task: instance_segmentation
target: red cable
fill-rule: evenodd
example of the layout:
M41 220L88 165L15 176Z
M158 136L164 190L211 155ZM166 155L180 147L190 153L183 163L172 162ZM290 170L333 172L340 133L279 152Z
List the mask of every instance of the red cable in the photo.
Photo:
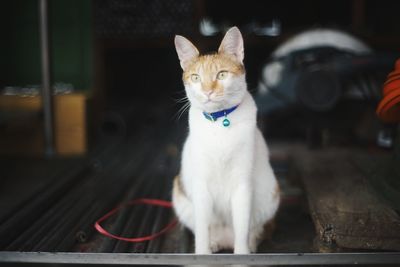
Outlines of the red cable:
M102 222L114 214L122 208L126 206L130 206L139 204L143 204L163 207L168 208L172 208L172 203L168 201L156 199L149 199L144 198L140 199L133 200L125 204L119 206L113 209L95 222L94 226L97 231L102 234L108 237L124 241L131 242L142 242L152 240L158 237L166 232L170 230L177 224L177 220L175 219L161 230L158 232L147 236L132 238L123 237L112 234L103 228L100 224Z

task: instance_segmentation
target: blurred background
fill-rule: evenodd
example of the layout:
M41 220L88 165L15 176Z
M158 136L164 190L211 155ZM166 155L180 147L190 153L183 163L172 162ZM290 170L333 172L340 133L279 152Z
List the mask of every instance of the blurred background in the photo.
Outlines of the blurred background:
M175 34L186 36L203 52L215 51L228 27L239 26L244 38L248 89L256 100L259 111L259 124L270 146L273 164L283 189L283 210L279 216L280 226L273 242L264 244L264 251L319 251L341 249L399 250L399 201L397 120L383 122L376 114L384 83L399 57L400 27L395 23L400 3L388 0L347 0L327 1L249 0L245 1L175 0L47 0L47 11L43 13L38 0L1 1L0 16L0 156L0 249L12 251L59 251L128 252L190 251L190 234L182 246L174 243L179 236L188 234L177 232L162 240L140 246L107 239L96 233L91 227L94 220L118 203L141 196L169 199L172 178L179 172L179 155L187 130L187 115L182 111L184 90L181 78L182 73L173 43ZM151 212L144 210L127 211L108 224L114 232L124 235L138 235L156 230L172 216L170 212L153 208ZM49 73L43 76L42 55L48 53ZM329 201L320 207L314 203L330 192ZM48 33L48 49L43 49L43 31ZM320 186L321 179L331 180L333 184L324 188ZM303 228L302 234L289 231L295 225ZM383 218L381 212L391 210L391 216ZM339 222L339 214L353 214ZM367 203L373 208L357 213ZM39 233L31 240L24 239L34 232ZM43 26L40 21L47 14L48 21ZM43 94L46 80L49 85L48 92ZM362 192L356 196L349 192Z
M295 35L311 29L330 29L344 31L361 40L375 52L397 52L399 29L392 21L396 11L396 3L389 1L339 1L329 4L318 1L252 1L248 2L175 0L175 1L50 1L48 16L51 86L55 94L54 137L57 150L63 154L83 154L104 135L122 135L136 127L141 127L148 119L160 117L157 110L167 118L174 115L180 107L174 100L182 98L181 71L173 45L174 34L186 35L204 52L215 51L226 29L236 24L242 31L245 39L245 60L249 90L256 95L263 80L263 69L272 58L271 54L280 45ZM40 154L42 143L40 120L40 103L29 97L40 95L42 80L38 1L4 1L1 13L3 40L1 44L1 71L0 88L2 95L1 120L1 151L5 154ZM369 86L374 88L360 88L370 93L357 103L356 113L365 108L374 109L379 97L383 77L375 77L392 69L393 57L382 63L374 59L353 71L352 80L372 64L374 70L360 78L360 83L376 83ZM282 118L273 113L274 122L285 121L290 130L284 125L270 126L266 133L276 137L301 138L305 136L306 125L299 126L292 123L290 117ZM341 123L349 122L349 112L340 109L344 116ZM313 64L321 66L323 59L331 56L326 53ZM11 104L14 99L5 95L28 96ZM259 102L261 111L269 104L268 100ZM341 86L351 78L338 77ZM74 114L59 105L71 105ZM338 100L328 111L341 104ZM293 105L281 105L288 110ZM22 123L24 117L30 123ZM297 75L300 68L291 74ZM79 110L72 107L79 104Z

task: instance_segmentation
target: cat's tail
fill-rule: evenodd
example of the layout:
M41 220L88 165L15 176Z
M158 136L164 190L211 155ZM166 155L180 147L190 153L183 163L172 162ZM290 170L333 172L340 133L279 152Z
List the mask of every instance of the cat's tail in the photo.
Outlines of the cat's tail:
M193 232L194 228L194 219L193 204L188 198L183 188L180 176L179 175L174 178L174 179L172 195L172 200L174 209L177 216L182 224L188 228Z

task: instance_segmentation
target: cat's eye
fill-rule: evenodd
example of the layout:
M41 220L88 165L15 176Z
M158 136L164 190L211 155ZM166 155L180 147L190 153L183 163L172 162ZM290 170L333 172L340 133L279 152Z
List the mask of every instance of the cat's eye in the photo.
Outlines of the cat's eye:
M223 80L228 76L228 72L226 71L220 71L217 75L217 79L219 80Z
M200 76L197 74L192 74L191 76L191 80L193 83L197 83L200 82Z

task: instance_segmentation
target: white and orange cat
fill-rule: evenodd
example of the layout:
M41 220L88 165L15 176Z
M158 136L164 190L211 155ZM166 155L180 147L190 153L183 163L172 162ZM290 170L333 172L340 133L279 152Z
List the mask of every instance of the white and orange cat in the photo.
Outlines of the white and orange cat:
M256 124L257 109L252 97L247 90L243 61L244 57L244 49L242 35L237 27L233 27L225 35L217 53L208 55L200 55L196 47L188 40L181 36L175 36L175 45L183 72L183 80L188 100L190 101L189 118L189 133L183 148L180 175L175 178L173 192L173 205L180 222L191 230L195 236L195 253L206 254L223 249L233 249L236 254L245 254L256 251L257 245L263 234L264 226L273 219L279 204L279 187L269 162L269 152L263 137Z

